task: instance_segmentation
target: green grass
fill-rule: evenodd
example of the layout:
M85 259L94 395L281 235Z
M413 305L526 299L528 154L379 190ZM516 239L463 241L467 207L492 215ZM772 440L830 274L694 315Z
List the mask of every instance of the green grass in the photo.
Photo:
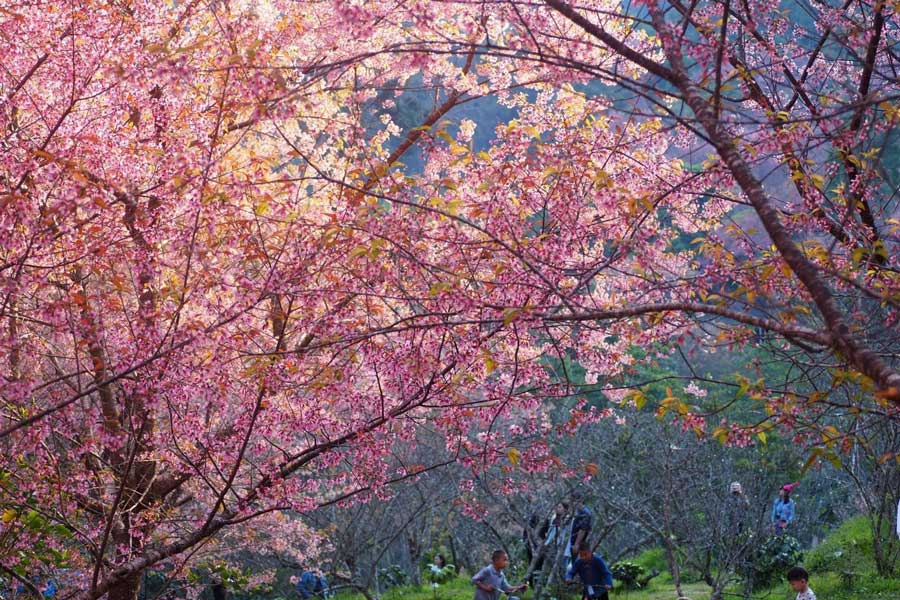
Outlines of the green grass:
M867 518L861 515L847 520L818 546L814 550L807 552L804 562L807 569L813 571L853 571L859 573L874 572L873 545L871 529Z
M662 573L667 570L667 565L663 548L659 547L655 547L644 551L640 554L633 558L628 560L643 567L649 572L655 569Z
M380 600L473 600L474 589L468 577L462 576L454 579L433 589L429 583L425 583L419 586L402 586L390 588L382 592ZM361 594L347 591L343 591L335 595L334 600L365 600Z
M430 584L424 584L417 588L413 588L413 595L404 595L405 588L397 588L386 591L381 600L472 600L474 593L474 588L468 577L458 577L444 584L439 584L436 588L432 588Z
M676 598L675 589L670 576L667 572L657 578L653 579L646 588L638 591L615 588L612 597L621 600L672 600ZM688 583L682 585L682 593L693 600L708 598L710 589L707 585L700 583Z

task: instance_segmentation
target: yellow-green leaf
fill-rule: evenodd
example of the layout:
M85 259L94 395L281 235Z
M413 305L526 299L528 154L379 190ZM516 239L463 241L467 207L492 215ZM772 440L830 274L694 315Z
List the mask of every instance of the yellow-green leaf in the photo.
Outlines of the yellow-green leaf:
M635 390L632 394L635 406L639 411L646 405L647 401L647 397L643 392L639 390Z
M367 246L358 245L351 250L349 254L349 258L352 259L362 256L368 253L369 249Z
M503 311L503 324L508 325L520 316L522 312L522 308L509 308Z

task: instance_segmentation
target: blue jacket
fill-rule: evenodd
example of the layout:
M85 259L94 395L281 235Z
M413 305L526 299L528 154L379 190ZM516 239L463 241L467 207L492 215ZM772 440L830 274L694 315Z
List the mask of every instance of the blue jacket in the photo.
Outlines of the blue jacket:
M779 498L777 498L774 502L771 517L772 524L776 524L780 521L784 521L787 523L791 523L794 518L794 513L795 505L793 499L790 499L786 504Z
M300 580L296 585L297 591L303 600L308 600L314 596L325 597L328 591L327 581L324 576L320 576L311 571L306 571L302 573Z
M576 559L569 570L566 575L566 580L572 580L577 575L585 586L605 586L612 587L613 583L613 577L608 567L601 557L597 554L593 554L589 561L584 561L580 558Z
M46 586L41 593L46 598L55 598L57 593L57 587L56 583L53 579L49 579ZM16 594L26 594L27 591L24 585L20 583L16 585ZM41 589L39 577L34 576L32 579L32 584L39 590Z

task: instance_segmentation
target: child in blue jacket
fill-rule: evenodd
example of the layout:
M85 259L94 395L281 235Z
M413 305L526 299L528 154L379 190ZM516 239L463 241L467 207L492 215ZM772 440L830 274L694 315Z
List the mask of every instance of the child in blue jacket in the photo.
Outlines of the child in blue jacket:
M613 577L605 562L598 554L593 554L587 544L583 543L577 547L578 557L566 575L566 583L572 583L575 576L579 577L584 587L582 600L608 600L608 591L613 587Z

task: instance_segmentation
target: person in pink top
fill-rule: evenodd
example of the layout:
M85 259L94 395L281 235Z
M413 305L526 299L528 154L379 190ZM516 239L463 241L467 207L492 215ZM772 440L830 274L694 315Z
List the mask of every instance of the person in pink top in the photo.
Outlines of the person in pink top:
M782 534L788 526L794 519L795 513L795 505L790 496L793 489L799 485L799 483L793 483L791 484L786 484L779 490L779 496L775 501L772 508L771 517L771 522L777 535Z

